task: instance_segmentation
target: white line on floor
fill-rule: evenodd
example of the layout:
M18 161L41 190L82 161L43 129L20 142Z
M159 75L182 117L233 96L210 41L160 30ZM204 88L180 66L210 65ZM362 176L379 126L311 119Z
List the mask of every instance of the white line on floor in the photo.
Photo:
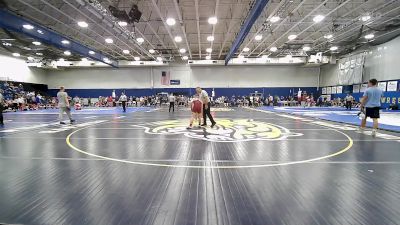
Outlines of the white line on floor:
M237 164L246 163L281 163L294 162L292 161L258 161L236 160L190 160L168 159L135 159L135 161L140 162L167 162L198 163L239 163ZM14 157L0 156L0 159L4 159L27 160L54 160L77 161L109 161L109 160L97 158L69 158L55 157L51 158L35 157L30 158L18 157ZM305 164L400 164L400 161L316 161L314 162L303 163ZM122 160L128 160L127 158Z

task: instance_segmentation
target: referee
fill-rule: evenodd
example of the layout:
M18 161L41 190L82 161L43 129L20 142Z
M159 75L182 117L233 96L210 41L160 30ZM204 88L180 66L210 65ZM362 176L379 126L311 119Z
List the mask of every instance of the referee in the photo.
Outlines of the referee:
M119 100L122 104L123 110L123 112L126 112L126 107L127 97L123 91L119 99Z
M174 113L174 107L176 99L174 95L173 94L172 92L169 97L168 95L169 104L170 102L169 108L169 112L171 112L171 107L173 110Z
M203 103L203 122L202 126L207 126L206 121L207 115L210 120L212 124L211 123L211 128L213 128L216 124L211 114L210 107L211 105L209 97L207 92L199 87L197 87L196 90L197 94L199 95L200 99Z

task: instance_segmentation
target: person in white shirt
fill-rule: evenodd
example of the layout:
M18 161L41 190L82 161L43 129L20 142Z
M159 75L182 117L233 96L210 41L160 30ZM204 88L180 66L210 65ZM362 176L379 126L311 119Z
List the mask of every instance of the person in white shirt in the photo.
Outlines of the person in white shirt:
M20 111L23 111L25 106L25 100L21 95L20 98L19 96L17 100L19 107Z
M170 103L169 107L169 111L170 113L172 107L173 111L174 113L174 107L176 99L174 95L173 94L172 92L168 97L169 103Z
M126 112L126 107L127 97L123 91L119 99L119 100L122 104L123 110L123 112Z
M207 92L199 87L198 88L197 86L196 91L200 98L200 100L203 104L203 122L202 126L206 126L207 125L206 123L207 115L210 120L212 124L211 127L212 129L216 124L211 114L210 107L211 105L209 97Z
M273 106L273 97L271 94L269 97L269 105L272 106Z

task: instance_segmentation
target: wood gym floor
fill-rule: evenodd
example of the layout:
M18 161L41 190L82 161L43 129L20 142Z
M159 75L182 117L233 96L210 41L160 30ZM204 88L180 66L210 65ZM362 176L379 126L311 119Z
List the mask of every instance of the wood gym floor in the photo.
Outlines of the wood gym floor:
M170 114L166 109L132 112L125 114L89 114L75 113L77 122L74 126L56 124L57 114L5 114L6 128L0 131L0 224L48 224L167 225L269 225L292 224L298 225L389 224L400 224L400 134L380 131L377 137L358 133L355 127L280 113L240 109L218 109L214 114L218 124L216 128L197 128L187 131L189 111L182 109Z

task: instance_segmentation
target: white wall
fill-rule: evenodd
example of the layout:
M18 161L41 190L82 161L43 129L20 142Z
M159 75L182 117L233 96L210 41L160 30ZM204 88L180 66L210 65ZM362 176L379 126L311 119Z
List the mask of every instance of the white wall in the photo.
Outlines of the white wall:
M32 68L28 67L24 60L20 58L13 57L0 54L0 77L1 79L5 78L14 81L32 83L37 83L41 84L46 83L46 71L36 68Z
M321 66L320 87L327 86L333 86L338 84L338 79L337 75L339 71L338 70L338 64L329 64Z
M372 47L367 50L367 54L365 60L363 77L363 81L366 82L370 79L374 78L378 80L393 80L400 79L400 58L398 55L400 51L400 36L388 42L377 46ZM337 76L339 64L335 64L331 65L325 65L321 67L321 79L320 86L332 86L338 84L338 80Z
M126 68L117 69L105 68L96 68L88 69L83 69L52 70L49 70L47 74L47 83L50 89L56 89L60 86L64 86L68 89L101 89L124 88L137 88L150 87L151 83L150 68L135 68L134 70Z
M314 87L318 86L318 68L307 68L296 66L231 66L227 67L220 66L216 67L193 67L192 72L192 83L194 86L209 87L294 87L292 86L301 87Z
M47 82L50 88L58 88L58 86L63 85L70 89L95 89L130 88L161 88L165 87L178 88L186 88L199 86L207 88L208 87L294 87L314 87L318 86L318 68L305 68L297 66L213 66L191 67L187 65L179 65L177 64L169 67L143 67L112 69L110 68L98 69L70 69L62 71L48 71ZM167 86L161 85L161 71L170 71L171 79L175 79L180 80L181 85L175 85Z

